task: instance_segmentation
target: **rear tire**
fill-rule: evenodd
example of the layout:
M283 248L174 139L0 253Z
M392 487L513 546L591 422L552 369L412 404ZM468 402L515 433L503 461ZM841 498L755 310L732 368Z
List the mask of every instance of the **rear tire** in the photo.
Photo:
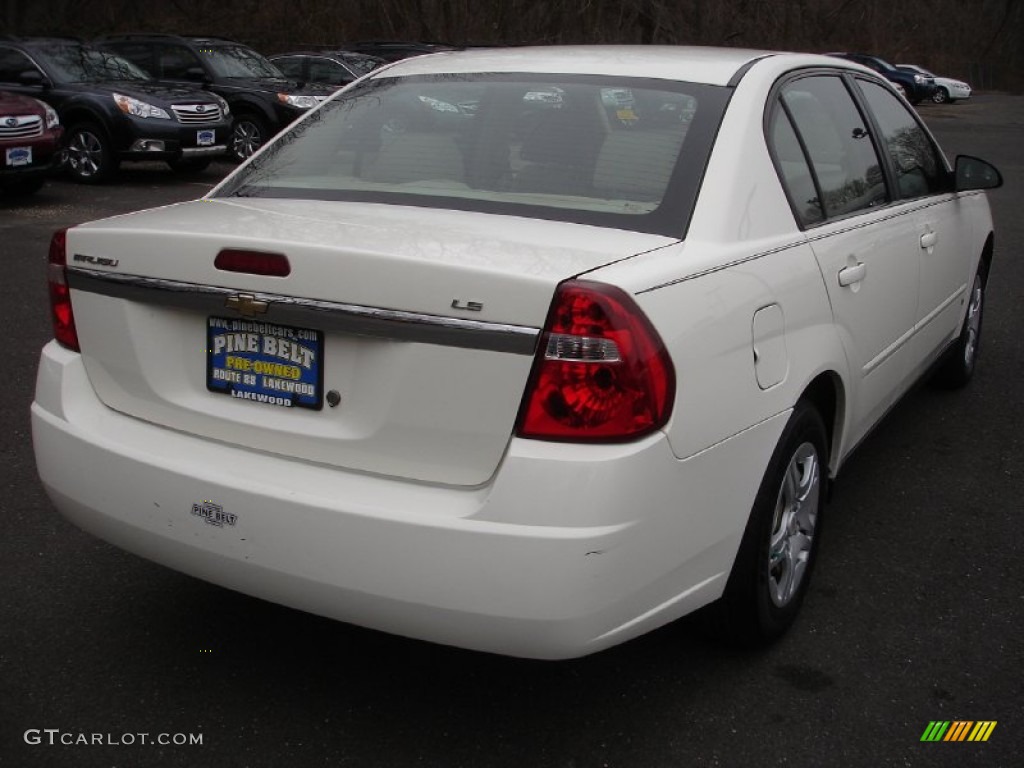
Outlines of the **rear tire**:
M112 176L117 170L119 163L114 156L110 143L104 131L95 123L80 123L70 128L67 143L67 171L72 179L80 183L90 184L103 182Z
M932 96L932 101L937 104L942 104L951 101L947 89L943 87L938 87Z
M946 354L935 375L934 382L940 386L949 389L963 388L971 379L975 370L979 353L984 309L985 274L980 268L973 282L967 310L959 337Z
M780 637L794 622L807 591L819 546L828 472L827 430L818 411L808 401L800 401L794 409L768 465L752 509L723 597L708 610L712 630L719 637L737 645L750 646L766 645Z

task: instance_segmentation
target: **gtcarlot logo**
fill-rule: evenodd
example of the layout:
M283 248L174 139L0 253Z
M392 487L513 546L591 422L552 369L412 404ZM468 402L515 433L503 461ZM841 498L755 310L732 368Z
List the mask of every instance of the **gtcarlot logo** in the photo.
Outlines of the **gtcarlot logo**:
M203 734L169 733L130 732L122 733L93 733L66 731L57 728L27 729L23 737L26 744L54 746L60 745L69 746L126 746L143 745L166 746L201 746L203 742Z

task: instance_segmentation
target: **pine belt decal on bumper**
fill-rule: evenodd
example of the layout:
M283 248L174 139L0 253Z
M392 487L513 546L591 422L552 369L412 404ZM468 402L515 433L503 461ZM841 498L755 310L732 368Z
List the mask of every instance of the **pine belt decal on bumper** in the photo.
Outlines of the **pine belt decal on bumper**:
M222 506L214 503L210 500L205 500L192 504L191 514L201 518L208 524L218 527L222 527L225 525L234 526L237 520L237 515L225 512Z

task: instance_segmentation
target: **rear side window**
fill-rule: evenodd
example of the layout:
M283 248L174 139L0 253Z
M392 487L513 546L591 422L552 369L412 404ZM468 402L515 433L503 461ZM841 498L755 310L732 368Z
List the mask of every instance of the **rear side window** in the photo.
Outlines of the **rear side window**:
M803 150L786 111L780 108L774 111L770 133L777 167L792 207L799 221L805 226L821 222L825 218L815 181Z
M947 185L945 168L936 147L903 102L884 87L872 82L858 80L858 84L881 130L883 142L888 151L896 177L897 190L900 198L913 198L946 191Z
M840 76L817 75L798 79L785 85L780 94L781 103L804 149L821 197L819 202L827 218L846 216L888 202L889 196L880 160L871 141L869 128ZM787 190L798 207L803 194L800 190L790 188L784 174ZM786 140L784 125L778 138L772 137L773 142ZM786 146L776 144L773 148L778 158ZM812 223L813 217L804 223Z

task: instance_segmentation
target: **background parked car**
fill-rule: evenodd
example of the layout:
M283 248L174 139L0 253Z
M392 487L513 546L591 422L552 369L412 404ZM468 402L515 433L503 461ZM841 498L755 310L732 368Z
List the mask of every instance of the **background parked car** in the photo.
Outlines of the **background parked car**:
M327 50L325 51L300 51L284 53L270 56L269 60L274 64L288 77L301 83L321 83L340 87L348 84L386 63L385 59L375 56L347 51Z
M952 102L970 98L972 91L971 86L965 82L955 79L937 76L925 69L916 65L908 64L897 64L897 69L933 78L937 87L931 98L934 103L941 103Z
M926 99L930 99L935 91L935 82L933 77L913 72L902 71L878 56L856 53L830 53L829 55L854 61L867 67L877 72L894 84L901 93L913 104L918 104Z
M44 100L56 110L67 132L68 171L75 180L91 184L111 177L122 160L165 160L176 170L198 170L226 151L229 129L224 100L194 87L172 87L158 83L137 67L114 54L65 38L0 39L0 87Z
M46 178L59 168L62 156L63 129L60 125L57 112L45 102L15 93L0 91L0 189L11 194L20 195L32 194L42 187Z
M347 43L343 46L345 50L377 56L387 61L391 62L410 57L431 53L456 50L454 46L438 43L378 40Z
M238 42L224 38L154 34L131 34L102 38L98 44L123 56L162 81L195 85L199 84L226 100L233 115L230 152L237 160L244 160L256 151L269 138L333 92L328 86L302 85L288 78L261 54Z

